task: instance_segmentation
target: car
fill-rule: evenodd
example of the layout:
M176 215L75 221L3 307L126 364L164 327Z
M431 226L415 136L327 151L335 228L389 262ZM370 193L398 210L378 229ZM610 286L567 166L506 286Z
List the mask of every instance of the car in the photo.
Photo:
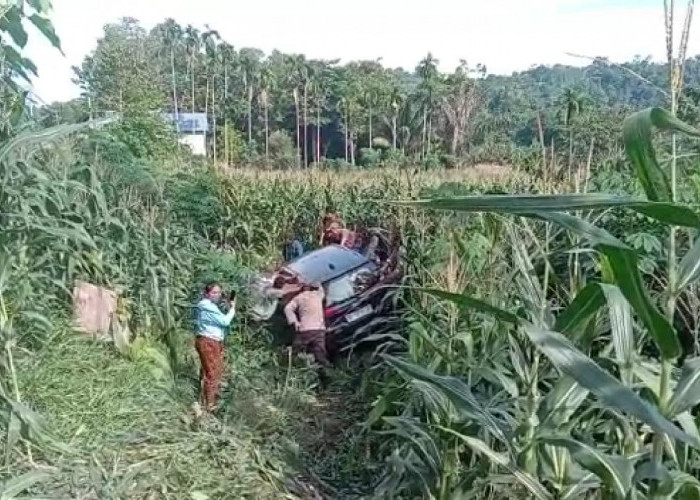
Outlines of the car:
M397 285L403 274L398 253L383 260L369 258L357 251L337 245L329 245L307 253L281 267L276 274L289 283L297 283L283 289L282 296L272 308L269 304L266 311L258 309L258 316L279 328L287 326L283 316L283 308L298 290L298 284L310 284L317 283L323 286L325 291L324 310L327 329L327 344L331 355L353 348L370 337L376 339L378 335L397 327L400 317L397 308Z

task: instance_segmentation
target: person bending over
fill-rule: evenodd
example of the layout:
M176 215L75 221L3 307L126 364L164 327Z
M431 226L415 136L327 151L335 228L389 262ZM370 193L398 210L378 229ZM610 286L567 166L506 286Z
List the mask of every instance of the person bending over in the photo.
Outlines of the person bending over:
M299 350L304 350L312 354L317 363L324 367L330 366L327 356L326 341L326 330L323 305L324 293L323 288L317 284L304 284L300 292L286 305L284 312L288 322L297 332L294 341L294 347Z

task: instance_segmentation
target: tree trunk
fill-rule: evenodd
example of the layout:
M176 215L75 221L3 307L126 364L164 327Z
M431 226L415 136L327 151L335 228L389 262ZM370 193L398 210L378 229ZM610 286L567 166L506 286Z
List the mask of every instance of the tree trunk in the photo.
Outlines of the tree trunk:
M209 93L209 78L208 74L206 79L205 96L205 104L204 108L205 112L205 117L208 123L209 120L209 116L208 111L209 111L208 107ZM206 139L205 142L206 144Z
M299 101L298 90L296 87L293 91L295 105L296 123L296 128L297 150L297 168L300 168L301 164L301 154L300 131L300 118Z
M568 182L571 183L573 172L573 129L569 126L570 130L569 131L569 148L568 169Z
M225 143L224 147L225 157L225 163L228 167L230 164L229 137L229 130L227 109L228 89L228 70L227 66L224 66L224 127L224 139Z
M176 74L175 67L174 51L171 46L171 66L173 90L173 101L174 111L176 122L176 129L179 133L179 112L177 98Z
M213 126L213 159L215 167L217 166L217 117L215 99L215 77L212 81L212 104Z
M428 121L427 150L427 154L429 155L431 151L432 133L432 116L429 116Z
M371 149L373 145L372 142L372 137L373 133L372 128L372 106L370 101L369 106L369 139L368 137L369 142L368 147Z
M396 114L394 114L392 118L392 140L393 150L397 150L397 124L398 118Z
M269 114L267 97L266 95L264 102L264 110L265 132L265 148L266 164L269 168Z
M321 145L320 147L321 141L321 106L320 101L317 110L316 134L316 164L320 163L321 153Z
M304 134L304 166L307 167L309 162L308 161L308 102L307 98L308 90L308 86L307 82L304 83L303 106L303 112L304 128L303 126Z
M450 147L450 151L451 155L456 155L459 141L460 130L458 125L456 123L453 127L451 143Z
M422 137L422 147L421 156L424 158L426 155L426 148L427 126L427 110L424 110L423 118Z
M251 144L252 142L252 108L253 92L253 88L251 84L248 87L248 143Z
M344 152L345 160L346 164L348 161L348 157L349 149L348 151L349 143L348 145L349 139L348 128L349 116L347 106L345 108L345 115L344 138Z
M351 133L350 142L350 161L353 166L355 165L355 155L354 138L353 140L352 135Z
M195 63L194 58L191 64L191 74L192 96L192 104L191 102L192 113L195 113L195 108L196 110L195 103Z

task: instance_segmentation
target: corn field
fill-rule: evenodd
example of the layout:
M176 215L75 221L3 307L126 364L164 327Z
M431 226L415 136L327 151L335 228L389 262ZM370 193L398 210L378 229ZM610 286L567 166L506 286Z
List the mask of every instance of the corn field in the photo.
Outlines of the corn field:
M73 498L218 498L229 494L249 498L649 498L695 498L700 493L697 404L700 400L698 355L696 206L674 202L650 141L651 126L698 134L659 109L632 115L625 124L628 155L645 197L570 192L576 187L550 177L546 183L519 176L456 171L447 174L402 170L284 173L218 170L175 157L163 163L120 162L109 132L67 126L19 136L2 149L2 267L0 293L2 340L2 494L8 498L23 494ZM351 357L337 372L334 396L318 396L310 368L279 359L265 331L243 320L228 350L232 359L222 421L201 426L188 417L187 405L196 398L196 369L189 330L189 308L199 287L210 278L244 287L249 276L278 264L282 245L293 235L314 247L321 215L332 209L359 226L399 229L409 265L405 298L405 328L390 337L393 355L377 351ZM77 278L120 290L120 316L136 338L123 354L70 332L70 289ZM669 272L668 228L676 228L673 271ZM678 199L693 199L693 183L679 184Z

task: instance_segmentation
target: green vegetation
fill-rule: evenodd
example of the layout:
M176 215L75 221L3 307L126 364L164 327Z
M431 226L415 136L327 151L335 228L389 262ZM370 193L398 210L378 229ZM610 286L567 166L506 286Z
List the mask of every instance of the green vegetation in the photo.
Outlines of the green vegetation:
M0 6L1 94L0 145L0 498L381 498L694 499L700 497L700 260L697 143L697 61L670 51L667 67L638 60L621 68L598 61L588 68L538 68L510 77L487 76L462 64L453 74L442 75L429 54L411 74L367 62L337 64L248 49L235 50L211 30L203 34L168 21L147 33L133 19L105 27L105 36L77 72L85 97L77 102L46 107L32 118L20 82L36 69L21 54L29 22L58 47L45 0ZM408 274L403 292L404 326L374 350L358 350L338 364L325 387L305 358L293 360L265 328L248 320L243 292L241 318L227 344L227 381L218 418L194 419L190 407L197 397L198 364L192 345L190 307L201 284L213 278L244 291L252 276L277 264L288 235L295 232L310 248L317 244L319 218L329 209L362 226L397 228L405 244ZM119 320L135 337L127 349L82 336L71 327L70 296L77 279L119 290ZM157 113L171 108L176 112L207 110L213 128L209 158L196 159L177 145L176 133ZM98 119L106 111L119 111L118 120Z

